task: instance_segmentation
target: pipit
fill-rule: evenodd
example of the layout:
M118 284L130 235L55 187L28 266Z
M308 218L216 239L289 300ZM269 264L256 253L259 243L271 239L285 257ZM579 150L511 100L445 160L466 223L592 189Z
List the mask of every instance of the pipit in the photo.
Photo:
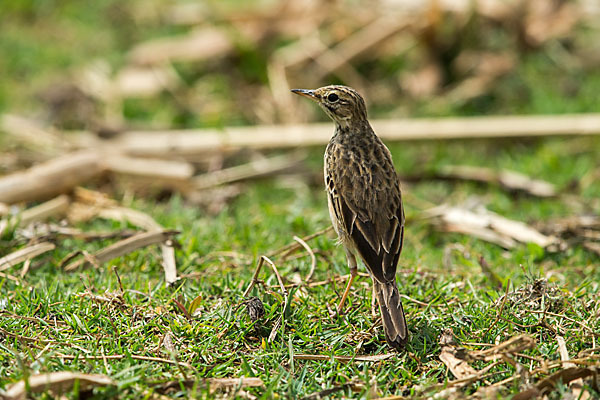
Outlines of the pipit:
M403 209L399 182L389 150L375 133L368 122L365 102L358 92L350 87L333 85L311 90L293 88L292 92L315 101L335 123L335 131L326 149L324 160L324 174L330 216L341 243L345 249L350 272L350 276L338 307L340 314L357 272L356 254L362 259L373 281L373 288L379 304L386 340L391 347L400 349L408 338L407 326L395 278L398 260L402 249L405 219Z

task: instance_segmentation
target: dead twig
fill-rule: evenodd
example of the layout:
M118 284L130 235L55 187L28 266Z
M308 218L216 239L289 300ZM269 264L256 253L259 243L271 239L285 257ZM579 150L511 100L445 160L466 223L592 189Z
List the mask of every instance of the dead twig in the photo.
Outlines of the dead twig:
M277 255L281 254L283 258L302 247L302 246L298 241L291 243L280 248L267 253L267 257L273 257ZM333 230L332 226L323 229L312 234L306 236L301 239L305 242L307 242L312 239L325 234Z
M196 190L202 190L225 184L232 183L253 178L262 177L289 170L298 166L305 158L305 154L297 152L296 153L288 154L265 159L262 159L245 164L236 166L207 173L193 178L192 181L192 187Z
M9 204L28 201L40 200L68 192L78 185L88 181L104 172L100 153L93 151L81 151L68 154L49 161L38 164L26 170L0 177L0 201Z
M324 399L333 394L341 391L345 391L349 389L355 392L359 392L364 389L363 385L358 384L354 383L348 383L339 385L326 389L320 391L301 398L301 400L319 400Z
M9 254L1 258L0 259L0 272L10 268L15 265L19 264L19 263L35 257L39 255L55 249L56 246L52 243L48 242L41 242L16 251Z
M531 313L546 314L552 316L559 317L579 325L585 329L593 335L598 336L600 336L600 334L599 333L595 331L584 323L580 321L578 321L563 314L559 314L551 312L546 310L542 311L536 310L526 310L526 311Z
M51 343L55 344L60 342L56 340L43 339L38 336L36 337L29 337L20 335L6 330L0 327L0 333L5 336L14 338L20 341L31 343Z
M17 284L21 284L22 283L22 279L19 279L18 277L8 274L1 272L0 271L0 276L1 278L5 278L17 283ZM23 278L22 276L21 278Z
M22 227L31 223L45 220L51 217L64 214L67 210L70 204L70 198L66 195L60 195L60 196L33 207L24 210L17 219Z
M443 305L434 305L430 303L423 302L412 298L406 295L402 294L399 296L409 301L419 305L423 307L440 307Z
M196 379L183 380L173 381L165 383L162 383L156 388L162 392L165 392L170 389L175 389L180 390L182 385L187 388L191 388L196 386L199 383L209 387L211 391L228 389L248 387L263 387L264 383L260 378L250 377L240 377L238 378L203 378L200 382Z
M163 230L163 227L159 224L149 215L140 211L124 207L105 207L99 210L98 215L103 218L116 220L127 221L146 230L158 232ZM160 245L163 258L163 268L167 285L171 285L178 280L174 248L167 243L163 243Z
M470 353L470 356L476 359L489 360L494 360L501 354L513 354L521 352L526 349L532 348L536 346L536 341L530 335L519 335L497 345L489 349L479 351Z
M263 255L259 259L258 263L250 283L244 292L242 297L247 298L252 288L259 282L258 277L265 262L270 265L277 279L283 298L283 302L282 311L275 323L268 338L269 342L273 341L279 328L280 328L285 317L285 313L288 306L288 293L277 268L273 262L268 257ZM227 327L217 335L220 337L224 336L228 332L229 328Z
M362 355L350 356L338 356L330 355L308 354L294 354L293 357L296 360L328 361L333 359L333 360L341 362L377 362L386 360L397 356L397 354L391 353L385 354L360 356Z
M140 232L129 229L114 231L97 232L99 231L91 231L85 232L79 229L66 226L62 226L54 224L48 224L43 226L38 230L36 226L35 233L44 238L49 237L53 239L60 237L68 237L88 241L103 240L117 238L128 238Z
M123 287L120 276L116 267L117 266L113 266L112 270L116 276L120 291L119 296L123 302L124 304L124 300L123 296L125 292L123 288Z
M178 185L181 186L194 175L194 167L189 163L181 161L141 158L125 156L116 154L107 156L103 161L107 170L113 173L121 174L130 176L141 177L168 183L174 186Z
M600 256L600 244L596 243L597 242L586 241L584 242L583 243L583 247L587 249L587 250L595 253Z
M486 241L494 243L508 249L513 248L518 242L525 243L534 243L544 248L551 245L559 243L558 239L552 236L546 236L523 222L509 219L481 207L475 210L458 207L454 207L447 205L442 205L428 210L425 213L426 217L433 218L434 223L442 230L448 232L456 232L471 235Z
M283 300L282 310L281 314L275 323L268 338L269 343L275 339L277 332L283 323L285 316L286 310L288 306L288 293L286 289L282 279L276 266L268 257L262 256L265 260L271 267L276 276L282 292Z
M309 272L305 279L305 284L309 283L315 270L316 266L316 257L310 246L303 240L297 236L294 236L293 239L295 240L303 246L309 254L311 259L311 267Z
M167 64L173 61L195 61L207 58L214 59L228 54L234 47L226 32L222 29L211 27L205 27L193 31L187 34L174 37L153 39L142 43L136 46L129 52L128 57L134 64L143 65L160 65Z
M180 232L172 230L170 231L159 231L145 232L120 241L99 251L92 255L92 259L96 261L97 264L101 264L136 250L140 248L159 243L164 243L172 238L172 236ZM83 259L68 264L64 269L67 271L71 271L76 269L83 265L87 260Z
M498 361L492 363L484 368L478 371L477 375L468 376L464 378L454 380L430 386L423 388L416 388L422 391L429 391L436 390L441 388L445 388L446 390L463 387L475 382L484 380L490 377L499 374L507 372L505 371L501 371L490 373L487 372L503 362ZM444 398L441 395L440 398Z
M367 51L371 51L374 47L388 39L410 25L411 19L395 14L386 14L381 17L376 19L328 51L325 52L315 60L318 65L326 65L327 69L319 69L313 79L316 81L322 81L325 76L336 71L354 58Z
M496 171L489 168L470 166L446 166L436 174L444 179L459 179L491 184L496 184L501 186L508 190L524 192L532 196L545 197L552 197L556 195L556 189L554 185L548 182L531 178L518 172L505 170L501 171Z
M256 149L279 148L294 148L301 146L321 145L329 142L331 135L331 123L316 123L303 125L272 125L252 127L229 127L218 131L213 129L164 131L135 131L125 132L109 143L124 154L155 157L204 154L225 149L232 149L249 147ZM465 138L531 137L540 136L569 135L600 135L600 114L520 116L478 117L456 118L376 120L372 121L373 128L383 140L391 141L414 140L431 140Z
M348 280L350 276L349 274L345 275L340 275L333 277L323 281L319 281L310 283L307 286L312 288L313 287L321 286L334 283L335 282L344 282ZM358 275L362 277L369 277L369 275L368 274L359 272ZM287 285L290 287L296 286L294 285Z
M144 356L132 354L127 356L123 355L109 355L93 356L85 354L72 355L58 354L53 356L58 358L70 360L75 359L99 360L106 359L115 359L117 360L125 358L131 358L137 360L145 361L162 363L176 365L180 365L192 370L197 373L199 372L190 364L183 362L179 362L174 360L157 357Z
M570 367L558 371L539 382L534 386L519 393L512 397L513 400L527 400L540 397L550 392L560 381L564 384L569 384L570 382L592 376L597 383L598 370L597 367Z
M265 259L266 258L260 257L254 272L253 276L249 285L241 297L246 298L255 284L259 282L258 280L258 276L264 263Z
M130 308L130 306L124 302L123 297L119 294L109 293L105 293L105 295L96 295L88 290L75 296L82 298L87 298L97 303L106 303L109 305L116 304L116 306L126 309Z
M10 135L15 139L26 145L30 148L45 154L54 155L62 153L68 147L67 142L62 139L55 131L44 128L34 121L20 116L8 114L5 114L0 117L0 129Z
M115 382L110 378L104 375L94 374L86 374L68 371L62 371L44 374L40 374L29 376L22 380L10 386L5 394L5 398L11 400L19 400L29 398L31 393L38 393L46 391L50 391L59 397L63 394L73 390L74 385L77 385L79 392L83 392L97 386L106 386L115 385Z

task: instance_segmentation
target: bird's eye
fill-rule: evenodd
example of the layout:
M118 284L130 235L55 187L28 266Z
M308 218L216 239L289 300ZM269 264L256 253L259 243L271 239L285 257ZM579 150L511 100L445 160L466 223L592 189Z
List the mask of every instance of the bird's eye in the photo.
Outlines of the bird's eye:
M327 98L329 102L336 102L339 98L337 94L333 93L329 94Z

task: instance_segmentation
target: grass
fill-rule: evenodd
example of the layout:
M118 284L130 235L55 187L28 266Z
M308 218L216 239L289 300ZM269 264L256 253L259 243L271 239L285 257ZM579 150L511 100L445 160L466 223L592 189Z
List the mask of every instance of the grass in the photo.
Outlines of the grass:
M404 295L429 305L404 300L412 336L407 350L384 362L293 361L292 353L342 355L388 353L381 328L371 316L370 279L361 277L354 287L347 314L333 317L330 312L339 298L343 281L290 291L290 304L283 326L272 343L266 340L283 304L274 275L265 267L259 277L270 290L258 284L251 293L263 301L266 316L257 322L251 322L243 307L237 307L252 276L257 257L290 242L293 235L305 236L329 224L323 190L298 184L292 190L287 182L267 181L248 187L246 192L215 217L184 205L178 197L158 204L137 198L127 205L150 213L164 226L181 230L177 255L180 275L192 274L172 288L165 288L157 249L142 250L112 262L106 268L81 270L67 275L57 267L70 250L85 248L89 252L110 242L59 241L59 248L29 273L20 285L6 279L1 281L2 306L0 322L4 339L0 346L0 375L4 386L31 373L64 370L106 374L117 380L118 388L96 389L97 398L119 394L119 398L139 398L140 394L152 392L162 382L186 378L257 376L264 381L266 389L255 390L256 395L297 398L347 382L362 383L362 396L375 387L378 393L411 395L419 384L425 386L449 379L446 367L440 362L438 337L445 328L451 328L459 342L470 348L469 343L494 343L524 332L533 336L539 345L526 354L550 360L558 360L556 333L564 335L571 355L592 347L600 328L597 317L600 274L595 256L579 248L551 254L534 245L520 247L510 252L467 236L437 233L416 217L420 208L427 203L460 202L471 196L481 196L491 209L510 217L533 222L574 213L559 199L544 200L509 195L498 189L465 184L426 182L404 186L408 219L406 240L398 277ZM576 161L563 163L559 175L552 175L555 150L574 144L564 139L541 140L534 143L471 143L473 151L465 152L466 143L416 143L391 148L400 170L409 172L423 167L410 160L432 157L431 165L462 163L510 168L565 184L582 176L581 166L593 165L600 143L596 138L581 139L587 150ZM548 294L543 298L557 316L546 316L545 325L534 311L542 309L540 303L525 304L509 301L496 325L488 332L498 313L497 299L505 292L480 270L477 260L482 255L506 287L523 288L539 277L548 277L556 301ZM309 243L319 254L313 281L330 280L347 272L343 253L330 237L320 237ZM300 252L300 257L274 261L286 282L306 276L310 268L310 258ZM119 271L125 306L94 301L87 293L102 295L121 292L113 266ZM114 230L128 228L124 223L97 221L80 227L89 230ZM4 252L18 247L24 241L16 231L3 238ZM130 358L134 355L175 359L194 368ZM207 257L222 250L248 255L249 264L225 257ZM176 300L188 307L199 295L199 304L191 321L179 310ZM513 369L504 365L493 369L492 383L513 374ZM171 335L176 355L158 346L166 334ZM123 355L120 360L85 360L84 356ZM582 197L595 198L600 188L596 181ZM180 389L178 396L194 396L193 389ZM74 360L62 360L59 354L74 356ZM44 339L30 342L22 337ZM197 396L206 390L197 386ZM225 337L217 335L227 329Z
M480 349L475 343L495 343L525 332L538 342L526 355L546 360L559 360L556 335L565 336L570 357L596 346L600 333L598 256L579 247L553 253L529 244L509 251L464 235L439 233L418 216L424 208L442 203L461 204L475 197L492 210L510 218L532 223L570 215L598 212L600 137L481 141L415 142L390 145L398 170L406 175L461 164L513 170L554 183L565 193L577 197L576 203L563 196L547 200L508 193L498 188L465 183L426 181L403 185L408 227L398 275L404 304L412 335L406 351L380 362L304 361L292 357L299 353L354 356L388 353L381 326L371 315L370 279L362 277L355 282L346 315L331 316L344 284L335 278L348 273L344 255L332 237L318 237L309 243L318 254L313 281L329 283L291 290L284 321L273 342L267 340L284 302L270 268L264 268L251 295L263 301L265 317L251 322L241 298L250 282L259 257L292 241L292 237L308 235L330 225L323 188L297 180L274 179L248 185L243 193L216 216L188 205L176 195L162 203L117 192L117 198L126 206L147 212L165 227L180 230L177 263L182 280L173 287L165 287L159 251L153 247L120 258L99 269L89 268L65 274L59 263L73 250L95 251L113 242L57 239L57 249L33 262L31 270L18 282L0 277L0 389L37 372L64 371L105 374L116 381L116 386L93 389L92 398L152 398L163 389L166 382L195 379L199 382L189 387L182 384L167 392L170 397L211 398L201 378L260 377L265 387L243 389L261 398L300 398L328 388L354 383L333 394L334 398L400 394L409 397L419 394L419 388L454 379L440 359L439 335L448 328L466 349ZM73 67L100 55L118 64L123 61L122 52L136 41L162 33L157 26L136 25L131 36L124 35L128 23L112 23L104 16L118 4L111 0L94 3L93 10L76 2L65 2L60 10L33 1L17 1L1 21L0 52L17 56L0 58L0 71L7 83L0 87L0 109L35 109L34 94L68 67ZM499 113L551 113L596 111L600 72L562 71L540 54L524 59L519 71L499 84L493 94L462 105L432 110L427 104L412 105L411 115L465 115ZM126 104L127 118L173 120L184 126L232 124L245 121L239 112L182 119L155 101ZM287 259L272 258L286 283L302 280L310 271L309 255L300 251ZM0 239L0 254L9 253L27 244L26 232L11 228ZM86 231L134 228L120 222L96 220L78 226ZM514 375L515 369L507 363L490 370L489 384ZM224 99L233 88L217 74L210 87ZM242 64L261 71L259 55L249 50L242 53ZM309 164L316 172L321 168L323 148L311 149ZM540 278L549 280L542 296L532 295L534 284ZM481 256L486 260L503 287L477 263ZM498 318L499 301L507 287L512 294ZM500 396L516 393L524 388L517 383L509 384ZM97 38L93 41L61 41L46 32L62 37ZM517 360L527 367L541 365L523 356ZM177 304L196 309L189 319ZM466 387L465 395L475 392L482 381ZM566 389L563 384L550 398L559 398ZM386 116L386 110L375 107L373 116ZM250 71L253 80L262 80L260 73ZM107 296L112 302L100 302L95 296ZM234 252L240 257L228 257L219 252ZM544 309L552 312L542 317L537 311ZM477 362L473 366L479 369L489 363ZM19 275L17 267L4 272ZM66 397L79 398L76 389ZM170 337L172 348L163 345Z

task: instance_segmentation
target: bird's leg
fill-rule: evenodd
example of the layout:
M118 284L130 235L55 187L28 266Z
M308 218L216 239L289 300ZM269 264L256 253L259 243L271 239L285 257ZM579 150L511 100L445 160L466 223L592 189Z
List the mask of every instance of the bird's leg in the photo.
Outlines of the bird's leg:
M350 276L347 282L347 284L337 308L338 315L342 313L344 303L347 298L353 282L358 273L357 270L357 263L356 258L353 253L346 248L346 253L349 267L350 271Z
M377 303L375 290L375 286L373 283L372 288L372 292L371 307L372 317L375 318L376 318L378 314L377 309Z

